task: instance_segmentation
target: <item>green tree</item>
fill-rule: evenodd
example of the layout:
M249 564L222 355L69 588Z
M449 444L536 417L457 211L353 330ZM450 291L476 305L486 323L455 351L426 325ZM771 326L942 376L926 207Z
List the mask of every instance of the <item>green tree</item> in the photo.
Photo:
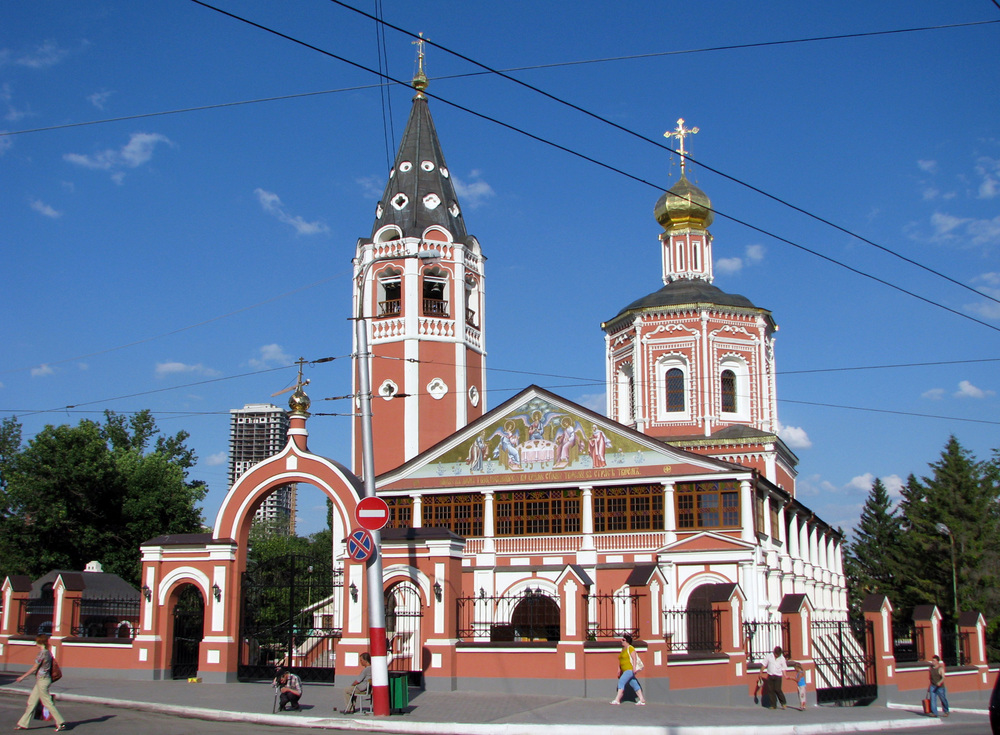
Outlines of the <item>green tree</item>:
M989 463L981 463L952 436L948 441L938 461L930 464L932 474L917 480L912 474L908 479L900 506L904 531L901 537L901 550L909 565L900 598L905 609L921 603L935 603L948 619L953 621L956 612L953 599L951 540L955 545L959 606L961 610L981 611L990 619L998 615L997 535L1000 530L997 511L998 491L996 468ZM944 532L940 525L946 526L950 534Z
M141 566L139 544L155 535L197 532L203 525L197 505L207 493L204 483L187 481L187 473L197 459L185 443L188 435L182 431L171 437L160 436L150 412L142 411L129 417L106 411L104 425L85 419L76 426L47 426L6 462L5 512L0 522L4 543L0 544L0 573L38 576L53 568L81 569L88 561L97 560L108 570L137 585Z
M844 562L848 588L848 598L852 612L856 615L860 614L860 607L866 595L874 593L883 594L895 601L900 584L898 577L899 565L899 538L901 533L900 522L887 490L880 479L876 479L871 488L852 538L845 547Z

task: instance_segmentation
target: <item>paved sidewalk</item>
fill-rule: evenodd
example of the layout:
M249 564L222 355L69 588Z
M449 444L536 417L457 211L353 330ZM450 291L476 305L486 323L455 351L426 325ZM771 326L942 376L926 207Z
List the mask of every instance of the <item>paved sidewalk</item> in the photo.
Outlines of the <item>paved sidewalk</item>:
M182 717L312 728L448 735L536 735L542 725L547 733L562 735L800 735L819 733L873 731L926 726L936 728L955 723L985 723L987 717L984 701L953 701L953 716L945 721L925 717L919 712L919 695L897 705L861 707L816 707L771 711L755 705L719 707L653 703L643 708L628 703L615 708L603 700L463 692L429 693L412 689L409 711L386 718L336 714L333 709L342 705L343 698L339 687L306 684L301 713L272 714L274 696L272 687L266 683L194 684L181 681L144 682L78 678L70 673L52 689L67 706L61 710L71 723L73 701L151 711ZM26 697L30 683L14 684L12 674L0 674L0 695Z

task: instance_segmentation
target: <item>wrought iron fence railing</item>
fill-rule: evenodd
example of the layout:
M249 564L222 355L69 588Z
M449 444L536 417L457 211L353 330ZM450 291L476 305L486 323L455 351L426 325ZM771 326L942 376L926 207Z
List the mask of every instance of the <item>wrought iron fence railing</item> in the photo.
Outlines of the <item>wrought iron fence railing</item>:
M135 638L139 629L140 599L136 598L91 598L74 600L72 635L90 638L96 637L128 639Z
M456 599L458 618L458 638L465 641L496 642L535 641L559 641L561 636L559 607L555 599L539 589L528 589L519 594L491 596L481 589L479 595L474 597L464 597Z
M37 599L19 599L17 630L19 634L36 635L43 633L51 633L53 624L54 600L50 599Z
M748 663L760 663L767 653L773 652L774 648L780 646L786 657L792 658L790 627L790 623L786 621L747 621L743 623L744 645Z
M924 638L924 629L913 624L901 624L893 623L893 651L896 663L908 663L927 660Z
M602 638L619 638L627 634L636 639L640 638L639 615L639 594L601 594L584 596L584 601L588 606L588 622L587 635L589 640L596 640Z
M722 633L721 626L721 611L708 609L704 610L667 609L663 611L664 633L671 653L676 654L703 655L721 652Z

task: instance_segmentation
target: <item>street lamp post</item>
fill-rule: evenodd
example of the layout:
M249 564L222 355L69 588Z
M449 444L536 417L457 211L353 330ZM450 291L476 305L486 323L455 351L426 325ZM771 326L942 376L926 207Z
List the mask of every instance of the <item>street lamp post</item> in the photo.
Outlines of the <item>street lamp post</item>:
M423 250L419 252L373 259L363 265L360 275L356 328L361 429L363 485L365 498L376 496L373 444L370 360L365 304L366 276L371 267L380 262L394 261L402 259L417 258L424 262L435 260L441 256L437 251ZM381 533L377 530L371 532L374 552L367 563L367 573L369 632L369 652L372 669L372 708L374 716L388 716L390 712L385 608L383 592L383 568L381 556Z
M955 619L955 643L956 665L961 665L960 642L959 612L957 586L957 574L956 551L954 537L950 529L946 524L939 522L936 526L937 531L949 537L951 549L953 591L953 607Z

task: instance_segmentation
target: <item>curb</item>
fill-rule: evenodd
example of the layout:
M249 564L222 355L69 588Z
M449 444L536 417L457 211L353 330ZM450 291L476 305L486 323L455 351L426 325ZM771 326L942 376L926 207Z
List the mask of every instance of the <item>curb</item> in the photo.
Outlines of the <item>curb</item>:
M406 735L537 735L539 723L500 723L432 722L395 719L320 717L231 711L66 693L59 692L59 700L151 712L185 718L225 722L247 722L272 726L393 733ZM554 735L819 735L826 733L872 732L896 729L942 726L941 720L928 718L917 720L874 720L862 722L785 725L702 726L674 725L615 725L545 724L545 732ZM0 686L0 694L23 697L27 690ZM889 705L896 709L912 709L907 706ZM979 710L968 710L979 714Z

